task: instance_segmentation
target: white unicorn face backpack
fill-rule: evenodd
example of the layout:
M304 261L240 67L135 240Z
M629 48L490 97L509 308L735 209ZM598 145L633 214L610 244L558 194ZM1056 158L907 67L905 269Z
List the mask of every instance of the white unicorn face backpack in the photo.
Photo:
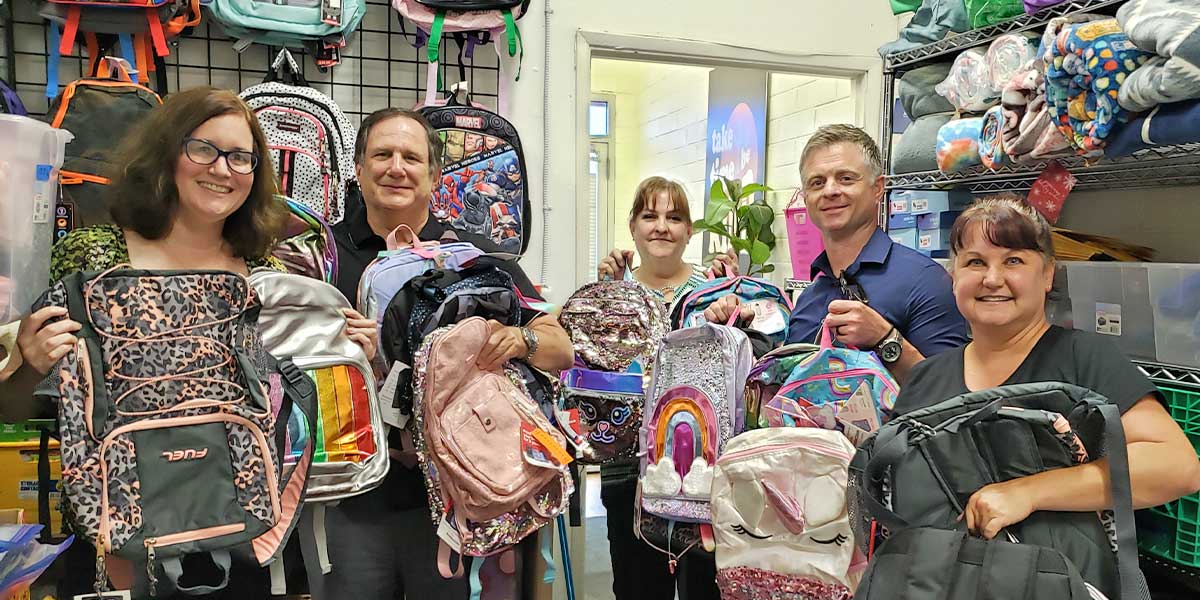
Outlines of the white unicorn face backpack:
M848 466L856 448L839 432L813 428L768 428L749 431L733 438L717 461L710 495L716 546L717 579L723 600L761 600L785 598L795 600L849 600L866 561L857 555L847 512L846 493Z

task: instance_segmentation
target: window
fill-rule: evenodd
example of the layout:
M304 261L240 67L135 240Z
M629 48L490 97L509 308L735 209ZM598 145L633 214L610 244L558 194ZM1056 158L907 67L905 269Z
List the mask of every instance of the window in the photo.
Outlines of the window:
M607 101L591 101L589 108L589 134L594 137L603 137L609 135L609 105Z

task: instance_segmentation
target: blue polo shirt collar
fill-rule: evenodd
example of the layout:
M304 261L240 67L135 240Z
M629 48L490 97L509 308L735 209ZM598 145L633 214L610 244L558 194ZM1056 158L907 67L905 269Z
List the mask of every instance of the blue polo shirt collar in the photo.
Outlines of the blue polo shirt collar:
M851 276L855 275L862 264L873 264L884 265L887 261L894 243L888 235L877 227L857 258L846 270L846 274ZM820 272L829 277L833 278L837 276L833 272L826 252L822 252L813 262L810 267L810 278L815 279Z

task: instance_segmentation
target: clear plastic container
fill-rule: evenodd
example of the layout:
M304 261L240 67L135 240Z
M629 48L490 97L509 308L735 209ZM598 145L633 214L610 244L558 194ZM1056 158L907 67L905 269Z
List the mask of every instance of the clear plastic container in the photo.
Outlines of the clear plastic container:
M49 259L53 233L54 206L57 193L58 170L62 165L66 143L73 138L72 134L27 117L11 115L0 115L0 324L7 323L28 312L30 306L47 287L49 272Z
M1200 264L1147 264L1150 299L1154 317L1154 332L1157 362L1200 368Z
M1120 349L1131 358L1153 361L1157 360L1156 349L1155 316L1152 309L1147 263L1079 262L1068 261L1066 265L1073 324L1075 328L1111 336Z

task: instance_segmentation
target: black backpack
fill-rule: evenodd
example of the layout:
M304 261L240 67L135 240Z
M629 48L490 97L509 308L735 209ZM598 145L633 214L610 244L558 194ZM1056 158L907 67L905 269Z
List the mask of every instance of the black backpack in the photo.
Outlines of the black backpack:
M878 524L894 535L915 528L932 528L965 533L966 521L959 519L971 495L984 486L1053 469L1067 467L1108 456L1115 511L1103 513L1039 511L1005 530L1001 536L1061 552L1087 581L1109 597L1133 600L1149 597L1139 568L1125 441L1118 407L1092 391L1065 383L1036 383L1007 386L962 395L895 418L862 443L850 467L849 503L855 535L864 551L881 546ZM879 587L903 587L908 580L901 569L913 565L896 565L894 569L878 565L866 574L863 585L870 589L874 579L887 582ZM1015 572L998 576L1021 577Z
M159 96L147 87L132 82L129 74L117 63L100 60L98 76L79 79L69 84L50 106L47 117L53 127L70 131L75 137L66 147L64 164L60 170L59 198L57 203L54 234L56 240L76 228L112 222L104 197L113 168L113 152L120 142L148 113L161 104ZM110 78L109 68L115 69Z
M409 280L393 298L386 309L381 326L381 347L388 364L399 361L407 365L415 364L413 356L426 336L441 327L454 324L473 316L496 320L506 325L518 325L521 321L522 311L520 298L511 276L497 266L498 259L482 256L473 264L458 271L447 269L432 269L421 275ZM401 414L410 415L412 408L412 370L407 370L400 376L392 406L399 409Z
M532 212L521 141L515 127L503 117L488 110L459 102L452 96L445 106L421 108L422 113L438 133L444 144L442 175L433 189L431 207L435 218L453 230L486 236L506 253L522 254L529 244L532 224Z

